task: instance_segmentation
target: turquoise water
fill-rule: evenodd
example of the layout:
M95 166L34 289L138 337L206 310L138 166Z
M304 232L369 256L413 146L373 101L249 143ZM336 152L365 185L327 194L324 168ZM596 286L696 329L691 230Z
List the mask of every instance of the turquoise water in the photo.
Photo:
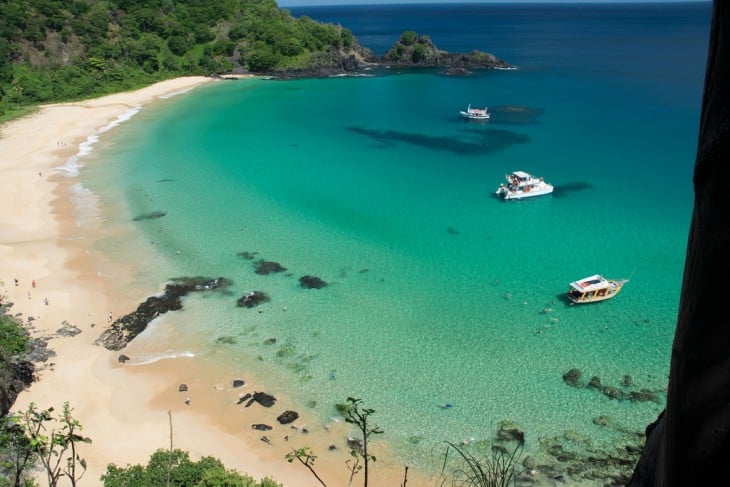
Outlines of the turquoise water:
M617 437L591 422L598 415L608 415L627 428L640 432L663 409L663 392L660 403L617 402L590 390L566 387L561 376L573 366L617 388L625 374L633 378L634 387L662 391L666 385L692 202L691 179L702 85L680 77L658 89L654 78L623 72L522 69L514 71L489 71L462 78L445 77L436 72L373 73L372 77L287 81L253 80L217 83L157 104L120 127L83 174L85 184L118 210L105 224L128 225L133 216L166 211L164 218L134 222L137 236L124 235L100 242L99 249L128 258L130 238L153 242L158 253L141 256L135 285L157 286L168 278L183 275L225 276L233 280L233 295L198 295L187 298L184 312L167 315L138 340L138 353L156 356L186 352L205 357L229 371L271 379L272 392L286 391L326 422L334 413L334 404L350 396L363 398L390 441L408 462L425 465L432 448L442 442L491 437L499 420L514 420L526 431L528 451L537 449L539 439L574 430L607 445ZM631 280L615 299L595 305L569 307L562 298L570 281L595 273ZM526 170L556 185L554 195L520 202L501 202L492 195L508 171ZM287 273L259 276L241 251L285 265ZM457 114L468 103L489 106L493 117L488 123L463 121ZM235 299L252 289L268 292L272 301L255 309L236 308ZM302 290L297 279L306 273L320 277L330 284L322 290ZM221 344L222 337L234 337L235 344Z

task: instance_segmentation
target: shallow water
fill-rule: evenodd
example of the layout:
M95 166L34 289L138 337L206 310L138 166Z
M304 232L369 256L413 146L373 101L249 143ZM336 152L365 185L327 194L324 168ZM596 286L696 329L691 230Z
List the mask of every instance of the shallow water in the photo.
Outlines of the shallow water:
M398 453L423 466L432 448L444 441L490 438L501 419L516 421L526 433L528 453L538 451L538 440L573 430L606 447L626 441L618 432L592 424L594 418L606 414L628 430L641 431L662 410L692 202L691 184L702 75L692 71L664 81L664 54L674 44L701 46L705 17L698 16L691 28L671 31L642 16L631 31L654 37L652 65L623 65L604 70L570 61L570 51L582 60L586 40L561 39L553 67L521 64L517 71L487 71L456 79L435 72L374 72L368 77L277 82L261 80L216 83L146 109L120 128L95 154L99 163L83 169L84 184L105 200L107 225L132 225L136 232L105 240L98 249L119 260L140 259L134 285L154 289L167 278L183 275L225 276L233 280L231 295L197 295L187 298L184 311L163 316L135 344L139 360L193 353L243 375L249 372L290 393L325 422L348 396L364 398ZM596 305L569 306L562 297L570 281L595 273L631 280L616 298ZM543 177L557 188L552 196L503 203L492 194L508 172L520 169ZM614 401L594 390L569 388L561 377L572 367L622 390L650 389L659 393L659 402ZM619 49L631 60L632 38L625 36L625 16L590 18L607 33L592 44L594 56ZM487 123L461 120L457 112L468 104L489 106L493 116ZM254 309L238 308L235 299L254 289L267 292L272 301ZM279 262L287 271L264 276L254 273L255 258ZM322 289L302 289L297 279L305 274L320 277L330 285ZM612 31L625 45L605 47ZM525 28L545 16L522 18ZM534 59L544 47L537 43L531 55L522 60ZM620 386L625 375L632 377L631 387ZM243 252L256 253L254 261L239 256ZM158 218L131 219L159 212Z

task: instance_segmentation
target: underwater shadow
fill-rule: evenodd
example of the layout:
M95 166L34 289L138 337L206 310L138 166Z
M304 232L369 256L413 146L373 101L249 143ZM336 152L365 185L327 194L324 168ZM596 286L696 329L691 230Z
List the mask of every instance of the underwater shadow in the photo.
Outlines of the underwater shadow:
M586 182L573 182L571 183L567 183L554 186L553 196L558 198L565 197L572 193L585 190L592 189L594 186Z
M443 136L435 136L389 130L375 130L358 127L347 127L351 131L366 136L386 146L394 146L396 142L405 143L429 149L449 152L462 155L483 154L497 151L514 144L527 142L530 140L528 136L507 130L497 130L493 129L483 130L465 130L472 140L466 140L455 137Z
M166 212L158 211L154 211L152 212L140 215L137 216L132 219L134 221L138 221L158 219L163 217L168 213Z
M491 115L490 120L493 123L518 125L533 124L538 123L538 118L544 113L544 109L532 107L515 105L505 105L501 106L490 106L489 109Z

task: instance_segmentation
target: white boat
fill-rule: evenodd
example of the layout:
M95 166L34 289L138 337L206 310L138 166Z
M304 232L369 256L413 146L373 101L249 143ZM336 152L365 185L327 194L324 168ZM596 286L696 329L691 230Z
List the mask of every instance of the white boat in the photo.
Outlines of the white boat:
M537 178L523 171L516 171L506 175L507 184L502 183L496 191L496 195L501 196L504 200L519 199L543 195L552 193L554 188L551 184L545 182L542 177Z
M612 298L619 293L624 284L628 282L628 279L613 280L604 278L601 274L596 274L570 283L570 287L567 296L573 303L578 304L597 302Z
M469 104L467 109L460 111L461 116L469 119L484 120L489 119L490 115L487 106L483 109L476 108L472 108L470 104Z

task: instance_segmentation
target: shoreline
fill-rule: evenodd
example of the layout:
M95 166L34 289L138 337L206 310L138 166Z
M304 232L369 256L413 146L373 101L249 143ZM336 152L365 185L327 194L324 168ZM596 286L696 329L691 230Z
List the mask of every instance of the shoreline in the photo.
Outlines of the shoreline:
M261 433L250 428L253 423L273 423L278 414L255 405L236 417L231 412L244 409L244 404L235 405L240 392L231 386L234 377L224 377L198 357L181 357L137 365L119 363L118 354L93 343L108 324L109 313L115 317L133 311L141 301L125 293L122 297L109 292L120 275L102 274L90 248L103 232L100 228L78 234L70 188L79 181L68 162L88 148L84 146L157 99L183 94L216 80L204 77L188 77L164 81L142 89L84 101L41 106L36 113L0 126L0 150L4 155L1 165L5 176L0 183L0 190L13 205L0 216L0 257L5 264L1 270L2 290L13 304L9 311L27 324L32 336L49 337L48 347L57 354L44 364L37 364L36 381L18 396L11 412L23 412L32 402L42 409L53 407L58 413L67 401L92 444L79 447L79 454L89 464L80 485L101 485L100 477L111 462L119 466L145 464L156 450L169 448L172 436L173 448L187 451L194 461L205 455L219 458L226 467L260 480L267 476L286 486L320 485L302 465L287 463L283 455L301 443L287 444L288 438L308 433L280 428L268 433L270 445L261 442ZM305 442L318 454L317 472L331 483L344 484L347 478L344 462L349 455L339 446L339 455L323 455L335 437L342 438L346 432L336 425L331 430L309 434ZM57 330L66 322L81 331L73 337L58 336ZM185 404L185 394L177 389L182 382L190 385L191 404ZM246 392L266 389L255 384L247 383ZM399 468L393 468L390 475L402 475ZM297 424L307 424L305 412ZM287 398L278 397L278 404L287 404ZM42 485L46 479L42 474L36 478ZM389 476L386 468L380 473Z

